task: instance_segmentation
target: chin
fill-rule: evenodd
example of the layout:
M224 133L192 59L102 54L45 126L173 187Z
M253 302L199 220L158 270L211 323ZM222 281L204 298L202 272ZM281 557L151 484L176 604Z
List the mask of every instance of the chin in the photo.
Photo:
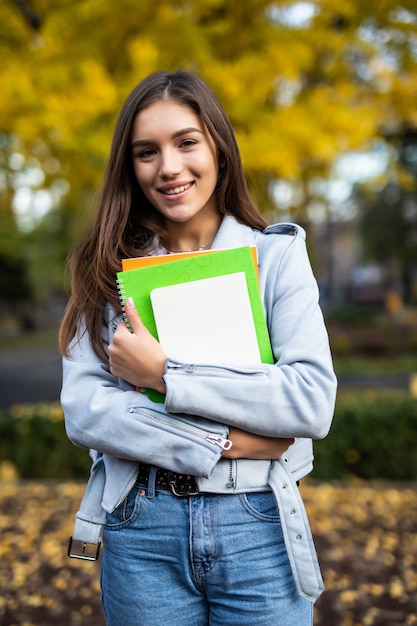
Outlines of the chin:
M190 220L194 217L194 214L190 214L189 213L185 214L170 214L166 215L166 218L174 222L180 223L184 223L189 221Z

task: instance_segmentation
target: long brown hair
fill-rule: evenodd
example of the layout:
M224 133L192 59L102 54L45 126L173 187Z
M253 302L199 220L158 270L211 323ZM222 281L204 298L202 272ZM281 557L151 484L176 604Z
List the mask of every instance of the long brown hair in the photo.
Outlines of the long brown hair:
M120 271L122 258L151 254L155 246L168 240L162 217L145 197L134 175L131 150L131 137L133 125L137 114L156 101L168 98L189 107L198 115L210 134L217 148L220 167L215 193L220 213L235 216L239 221L253 228L262 229L268 224L252 202L249 196L238 147L232 126L220 102L208 86L193 74L183 71L171 73L161 71L150 75L135 87L123 105L116 124L111 149L102 187L98 212L92 230L86 238L71 254L68 261L68 267L71 274L71 293L60 330L59 343L62 353L68 356L68 347L76 332L77 327L83 319L93 348L98 357L106 358L105 342L102 333L106 303L110 303L117 311L121 311L115 279L116 272Z

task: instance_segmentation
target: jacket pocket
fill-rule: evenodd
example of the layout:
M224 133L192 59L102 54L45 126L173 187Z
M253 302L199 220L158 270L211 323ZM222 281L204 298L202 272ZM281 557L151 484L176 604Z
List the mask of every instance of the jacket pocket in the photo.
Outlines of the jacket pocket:
M135 413L143 416L157 423L161 426L170 430L177 430L194 437L204 440L209 443L219 447L224 450L229 450L232 446L232 442L218 433L212 432L197 428L197 427L186 422L171 417L167 414L154 411L141 407L131 407L129 410L130 413Z

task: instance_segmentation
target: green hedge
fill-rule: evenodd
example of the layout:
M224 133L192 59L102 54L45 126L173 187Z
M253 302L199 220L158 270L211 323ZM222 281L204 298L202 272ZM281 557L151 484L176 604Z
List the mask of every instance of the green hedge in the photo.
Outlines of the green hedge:
M323 480L342 479L353 476L365 479L412 480L417 479L417 400L406 393L380 392L373 391L360 394L356 393L345 394L341 393L337 401L334 419L330 432L326 439L314 442L315 456L314 478Z
M52 404L18 405L11 408L9 412L0 414L0 472L2 466L13 467L20 478L27 479L35 478L44 479L73 479L84 478L88 476L91 463L88 451L74 446L67 438L65 431L62 409L58 403Z
M338 399L332 428L326 439L315 442L315 467L312 477L319 480L338 480L354 476L366 479L417 480L417 400L404 393L367 392L362 394L354 393L341 393ZM43 404L14 406L9 412L0 413L0 477L2 468L11 466L22 479L87 479L91 462L87 451L73 446L66 437L62 412L58 403L50 405Z

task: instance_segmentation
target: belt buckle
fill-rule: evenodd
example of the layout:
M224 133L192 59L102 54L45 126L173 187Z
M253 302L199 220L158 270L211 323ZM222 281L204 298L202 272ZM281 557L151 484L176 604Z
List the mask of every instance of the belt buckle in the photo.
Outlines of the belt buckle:
M70 558L74 558L83 560L94 561L98 560L99 554L100 552L101 542L96 543L98 544L93 543L85 542L81 540L77 540L72 537L70 537L67 554Z
M192 491L179 491L178 488L175 477L171 478L169 477L168 483L170 487L173 494L177 497L186 497L199 495L199 491L198 491L197 487ZM170 475L173 472L169 472Z

